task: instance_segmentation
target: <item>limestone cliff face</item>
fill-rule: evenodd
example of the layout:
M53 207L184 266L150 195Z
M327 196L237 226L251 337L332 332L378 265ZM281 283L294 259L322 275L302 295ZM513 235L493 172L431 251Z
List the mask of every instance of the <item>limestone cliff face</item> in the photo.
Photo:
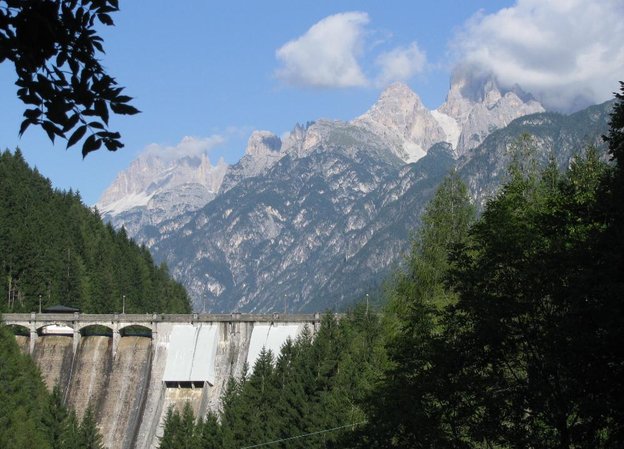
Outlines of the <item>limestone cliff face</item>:
M375 134L351 123L320 121L309 126L299 146L287 153L262 175L244 179L188 218L185 225L175 230L161 232L150 244L156 259L167 262L176 278L186 286L198 309L204 305L212 311L281 311L286 303L289 311L308 311L335 307L354 300L376 286L409 249L410 233L418 227L422 210L449 169L454 165L467 183L476 202L482 206L504 180L510 153L516 139L525 133L534 134L538 160L545 161L553 154L561 167L567 167L572 156L587 143L600 144L600 135L606 131L609 106L605 105L571 116L543 113L518 118L505 127L493 132L478 146L457 159L454 150L448 142L437 143L417 162L407 165Z
M224 177L220 190L221 193L225 192L230 189L243 179L256 176L263 173L278 161L284 154L279 150L282 148L282 142L280 138L274 134L268 131L254 131L249 138L246 150L244 155L239 162L228 169Z
M494 78L489 77L475 78L459 71L453 75L450 89L444 104L439 107L437 111L453 118L456 122L460 131L457 143L454 147L457 157L462 156L478 146L493 131L503 128L516 118L535 113L544 112L543 106L518 88L508 89L501 89Z
M378 100L366 113L354 120L353 124L367 129L384 138L396 155L406 162L414 162L424 156L429 148L434 144L446 140L446 133L441 125L435 117L423 104L418 95L403 83L394 83L383 92Z
M396 239L406 240L425 200L431 192L427 186L430 179L447 170L452 162L450 154L439 156L439 163L432 161L428 170L414 169L403 173L404 162L385 146L377 136L349 123L320 121L309 126L301 145L286 154L261 176L246 178L195 213L186 225L152 242L152 249L157 258L168 262L174 276L183 280L196 301L196 308L205 305L210 310L238 310L243 311L282 310L286 301L289 311L323 309L335 305L334 301L350 297L371 287L372 273L391 265L403 249L393 242L386 246L375 243L382 235L394 234ZM395 213L408 215L399 228L393 227L394 221L388 213L402 193L414 184L422 185L423 196L418 195L413 207Z
M221 159L214 167L206 155L194 157L164 158L148 153L137 158L126 171L121 172L96 205L105 218L117 227L124 226L129 235L149 245L158 240L163 231L170 232L181 227L188 222L185 214L202 208L217 196L230 190L244 180L263 175L285 156L302 157L323 145L344 143L351 140L375 150L381 158L396 157L405 163L413 163L425 156L430 148L437 143L446 142L453 148L455 157L462 156L480 144L490 132L505 126L517 117L544 110L538 103L515 90L502 91L492 79L475 79L459 72L454 76L446 102L439 109L431 111L426 108L416 93L403 83L394 83L382 92L377 102L365 113L347 124L326 119L297 126L283 139L268 131L254 131L250 136L245 153L238 163L228 167Z
M149 226L155 226L163 221L200 208L215 197L221 185L227 169L227 164L221 159L213 166L206 154L191 157L185 156L175 159L160 157L156 154L148 153L141 156L131 163L130 167L119 174L113 183L102 195L96 206L105 219L109 220L117 227L124 226L131 237L136 236L139 231Z

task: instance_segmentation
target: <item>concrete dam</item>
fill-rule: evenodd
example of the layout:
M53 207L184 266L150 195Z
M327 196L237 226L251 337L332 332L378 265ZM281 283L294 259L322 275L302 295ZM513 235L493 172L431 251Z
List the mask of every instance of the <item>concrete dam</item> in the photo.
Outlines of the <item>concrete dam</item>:
M59 387L67 404L81 416L89 405L94 409L105 447L112 449L156 449L162 435L164 418L169 407L182 408L188 401L197 416L219 409L221 397L230 378L241 376L245 362L251 368L264 347L276 354L288 338L295 339L306 326L313 332L320 323L320 314L308 315L197 314L187 315L144 314L140 315L112 314L108 315L31 313L27 314L4 314L1 321L15 329L17 341L23 352L30 354L38 366L48 388Z

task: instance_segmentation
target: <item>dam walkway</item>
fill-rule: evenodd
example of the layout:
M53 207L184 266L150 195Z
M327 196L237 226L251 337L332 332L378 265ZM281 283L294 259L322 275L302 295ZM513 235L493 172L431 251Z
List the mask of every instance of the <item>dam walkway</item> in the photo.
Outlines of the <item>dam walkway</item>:
M182 314L160 314L156 313L142 314L131 314L119 313L105 314L63 313L9 313L0 315L2 322L6 325L21 328L29 334L29 354L33 353L36 341L43 334L69 335L73 336L73 346L74 352L79 345L82 335L89 329L94 327L109 328L113 339L112 344L113 354L115 354L121 337L126 329L133 328L145 328L153 338L158 331L159 325L166 324L182 324L221 323L233 329L237 323L265 323L269 324L288 323L301 323L311 325L315 330L320 323L321 317L320 313L310 314L249 314L245 313L213 314L202 313Z

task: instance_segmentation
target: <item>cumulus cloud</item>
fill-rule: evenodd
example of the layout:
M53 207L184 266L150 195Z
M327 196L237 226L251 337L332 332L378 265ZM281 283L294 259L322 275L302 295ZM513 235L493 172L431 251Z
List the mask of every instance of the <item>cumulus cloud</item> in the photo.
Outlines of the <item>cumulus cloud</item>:
M185 157L197 157L224 143L226 139L222 136L217 134L207 137L197 137L185 136L179 143L174 146L169 146L153 143L147 146L141 156L156 156L165 160L170 160L179 159Z
M624 72L624 2L620 0L518 0L515 5L492 14L478 14L468 21L452 43L463 65L494 74L502 85L507 86L517 84L537 97L548 107L561 110L573 110L584 106L588 103L602 102L612 97L612 92L618 88L618 80Z
M322 87L327 88L365 86L368 82L361 68L358 59L363 50L364 28L369 22L368 14L361 12L345 12L326 17L312 26L305 34L288 42L276 51L276 56L281 65L276 71L276 77L288 84L299 86Z
M375 64L379 67L380 72L377 78L376 85L384 86L396 81L406 81L424 70L426 63L426 54L419 48L417 43L413 42L409 46L403 47L398 47L390 51L380 54L376 59Z

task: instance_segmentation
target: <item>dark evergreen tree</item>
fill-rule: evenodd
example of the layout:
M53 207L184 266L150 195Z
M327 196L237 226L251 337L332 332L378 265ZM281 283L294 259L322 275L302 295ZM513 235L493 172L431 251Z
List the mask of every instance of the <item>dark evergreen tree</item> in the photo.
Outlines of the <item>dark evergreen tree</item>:
M167 410L164 422L163 436L160 439L159 449L177 449L176 441L181 430L180 414L171 406Z
M39 448L43 449L52 448L44 421L45 405L48 401L47 391L32 360L20 352L12 332L4 326L0 324L0 447L8 449L29 448L35 449Z
M69 413L63 403L63 399L59 387L55 386L51 394L47 405L47 409L43 416L44 424L48 430L48 436L50 443L52 449L65 449L65 445L64 436L66 435L69 417Z
M601 324L596 330L590 343L585 341L587 350L592 343L600 349L592 361L598 365L593 386L594 401L602 406L600 411L608 417L610 431L608 440L614 447L624 445L624 404L616 398L624 394L624 319L624 282L622 274L624 270L624 194L624 82L620 82L620 91L616 93L616 100L611 117L609 135L604 137L609 146L609 153L615 164L602 186L599 208L602 213L604 228L590 257L594 265L594 278L592 295L598 307L591 320Z
M390 298L387 307L386 329L388 333L386 346L390 362L368 400L368 423L361 433L360 445L365 446L386 447L423 448L459 445L455 427L456 417L452 414L450 398L442 399L441 391L446 389L438 376L446 367L449 354L441 354L441 312L456 301L456 294L445 282L450 267L449 252L466 242L470 225L474 218L474 208L470 202L467 189L456 173L451 173L442 183L426 209L408 261L406 271L397 273L389 293Z
M82 441L80 431L80 424L74 410L70 410L68 415L66 424L62 438L63 444L63 449L83 449Z
M198 447L202 449L220 449L222 446L222 441L220 427L217 415L210 413L201 421L200 428L200 441Z
M78 433L79 435L79 445L80 449L104 449L104 446L102 442L102 436L97 427L95 416L92 406L90 404L86 409L80 424Z

